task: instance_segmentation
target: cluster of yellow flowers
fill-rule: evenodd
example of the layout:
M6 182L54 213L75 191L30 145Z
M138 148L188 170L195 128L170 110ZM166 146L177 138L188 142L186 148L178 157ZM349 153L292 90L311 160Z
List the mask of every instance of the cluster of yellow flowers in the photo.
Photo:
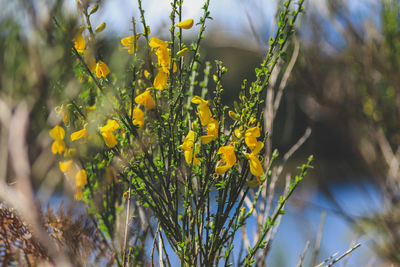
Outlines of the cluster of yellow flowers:
M80 200L82 199L82 190L87 183L87 174L86 172L74 158L76 152L76 148L67 148L65 142L65 138L66 134L64 128L58 125L50 130L49 134L54 140L52 147L52 152L55 154L63 155L64 159L59 162L59 168L67 177L71 179L75 179L75 199ZM114 132L120 127L118 123L114 120L108 120L106 125L99 127L99 132L103 139L107 147L111 148L117 145L117 141ZM71 142L83 139L85 143L88 140L93 140L95 136L89 134L85 126L83 129L71 133L70 138Z
M99 60L98 59L97 63L93 52L92 49L87 49L85 40L82 33L82 29L75 35L74 40L74 46L78 53L84 54L84 59L85 63L91 72L95 73L98 79L99 78L106 78L110 71L108 67L103 61ZM101 24L104 25L105 28L105 24Z
M251 151L251 153L246 153L246 157L249 159L250 169L251 173L255 176L257 177L262 176L264 172L261 163L259 159L259 153L263 147L264 143L260 141L257 141L257 138L260 137L260 128L257 124L257 126L247 129L245 133L245 142Z
M200 120L201 125L206 127L207 135L201 136L200 139L203 144L207 144L214 140L218 138L218 129L219 125L217 120L213 118L212 113L209 106L209 102L203 99L198 96L194 96L191 101L193 103L198 105L197 109ZM220 147L217 154L222 154L222 158L217 164L215 171L218 175L221 175L234 166L237 161L233 144L228 144L230 145ZM184 151L185 160L188 164L192 164L192 155L194 156L193 161L193 166L199 164L199 159L196 158L199 149L195 149L193 154L193 147L195 144L196 137L196 133L191 130L185 138L183 143L181 147Z
M209 107L209 102L203 99L198 96L194 96L191 101L193 103L198 105L198 113L200 120L202 126L206 126L207 131L207 135L200 137L202 144L207 144L214 140L218 137L218 121L212 117L212 113ZM193 154L193 146L195 146L195 143L197 136L195 132L191 130L185 138L183 143L181 147L184 151L185 159L188 165L192 163L192 155L194 155L193 162L194 166L200 163L196 155L199 151L198 145Z
M168 47L168 42L161 40L156 37L152 37L149 41L149 45L156 54L158 62L158 71L153 83L154 89L163 90L167 87L168 76L170 75L171 59L171 53ZM146 32L136 34L136 36L129 36L121 39L121 44L127 49L129 54L134 54L136 50L139 37L149 35L151 31L149 27L147 27ZM143 105L146 110L152 110L155 106L155 101L151 94L151 88L147 88L144 92L135 97L135 103L139 105ZM143 127L145 115L143 111L136 105L130 112L133 118L133 124ZM179 23L175 26L185 29L190 29L193 25L193 18ZM147 70L144 70L144 75L147 79L151 79L150 74ZM178 71L175 61L173 64L173 72ZM184 51L188 51L187 47Z
M247 129L244 134L244 139L245 143L250 150L250 153L245 153L246 158L249 160L250 167L250 171L257 179L259 182L259 177L263 175L264 171L261 162L259 158L259 154L265 144L257 140L261 135L259 125ZM218 138L218 122L212 115L212 113L209 107L209 102L203 99L198 96L194 96L191 101L193 103L198 105L197 111L202 126L206 126L207 131L207 135L199 137L203 144L207 144ZM234 130L234 136L235 138L232 143L225 146L220 147L217 153L222 155L216 166L215 171L218 175L222 175L236 164L237 159L235 153L235 143L240 142L243 136L243 127L239 127ZM200 163L199 159L196 156L199 150L195 143L198 135L191 129L185 138L181 147L184 151L184 154L187 164L193 164L194 166ZM255 124L256 120L252 118L249 124L250 126ZM238 117L233 112L229 112L231 117Z
M82 199L82 190L87 183L87 173L73 157L76 152L74 148L67 149L65 141L65 129L57 124L50 132L50 136L54 139L51 149L54 154L64 155L64 159L59 162L59 168L67 177L75 179L75 197L78 201ZM168 46L168 42L152 37L149 42L149 45L155 53L158 59L158 72L153 83L154 88L161 90L165 89L167 85L167 80L170 73L171 55ZM96 74L97 78L106 78L110 71L107 65L101 60L96 61L93 49L88 47L83 34L83 29L82 27L74 37L74 46L77 52L83 55L84 62L92 73ZM135 97L135 102L139 106L134 106L130 113L133 118L133 124L137 125L141 128L144 124L145 116L144 112L139 108L142 104L146 110L152 110L155 106L155 101L151 94L151 88L147 88L144 92ZM99 133L102 137L106 146L110 148L115 147L118 143L114 133L120 127L116 120L109 119L104 126L99 127ZM150 28L147 28L147 33L140 33L135 36L130 36L122 39L121 44L127 49L129 54L134 54L137 47L137 41L140 36L150 34ZM91 140L95 136L88 136L88 131L85 125L82 129L71 133L70 138L72 142L83 139L84 141ZM63 105L56 110L62 117L63 124L67 125L70 119L68 113ZM190 29L193 24L193 19L178 23L176 26L186 29ZM104 22L96 28L96 32L102 31L106 27ZM150 80L150 74L146 69L143 75ZM177 67L174 61L173 72L176 72ZM92 110L91 107L87 107L88 112ZM216 132L210 128L209 133ZM184 52L180 51L181 55Z
M62 172L64 172L67 177L71 179L75 179L75 197L78 201L82 199L82 188L86 185L87 181L87 175L85 170L80 168L78 164L72 160L72 156L74 155L75 151L73 148L67 149L64 141L65 135L65 130L60 126L56 125L53 129L50 130L50 135L54 140L52 147L52 152L55 154L62 154L64 151L64 155L67 159L67 160L59 162L59 167ZM72 134L71 137L72 140Z

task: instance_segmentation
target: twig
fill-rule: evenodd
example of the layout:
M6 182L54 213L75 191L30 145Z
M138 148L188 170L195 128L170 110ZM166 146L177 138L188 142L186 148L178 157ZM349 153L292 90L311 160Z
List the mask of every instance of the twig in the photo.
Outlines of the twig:
M348 250L340 256L331 262L327 267L329 267L333 265L351 253L356 249L362 245L359 243L357 244Z
M265 52L264 51L261 45L262 43L255 29L253 21L251 20L251 16L250 16L247 8L246 5L241 2L242 7L245 13L247 19L253 36L256 40L259 48L261 52Z
M156 233L155 233L152 245L151 256L151 266L154 266L153 260L155 245L156 239L158 234L160 230L160 222L157 227Z
M308 250L310 244L310 240L308 240L302 253L300 257L299 261L297 265L297 267L301 267L306 253Z
M295 38L294 45L294 50L291 58L286 69L282 79L279 85L279 88L274 101L273 112L273 118L275 118L278 109L280 105L283 92L286 87L286 85L291 73L296 62L299 54L299 50L300 46L299 41Z
M282 216L280 216L277 220L275 225L274 225L272 230L268 233L266 240L266 241L268 245L265 249L264 252L264 257L266 257L272 245L274 239L279 228L282 218ZM284 190L283 195L287 195L290 189L291 177L291 176L292 175L288 174L286 176L285 186ZM286 206L286 203L282 208L283 211Z
M272 180L274 182L273 186L275 186L275 184L278 178L282 172L283 171L283 167L289 158L302 146L309 137L311 134L311 128L307 128L303 136L298 140L296 144L294 144L284 156L282 162L279 166ZM264 221L266 221L268 217L268 216L270 205L271 204L268 204L267 212L265 212L264 217ZM270 195L269 203L271 202L272 201L272 197ZM271 188L272 186L272 181L271 183Z
M29 161L29 157L28 146L26 142L30 114L26 103L22 101L16 108L14 113L10 119L10 127L13 131L13 134L9 135L9 142L8 146L11 158L11 162L16 176L16 195L5 201L12 202L14 207L21 212L21 214L28 224L32 227L32 231L37 234L35 236L41 244L45 247L49 254L50 258L60 266L72 266L64 251L57 249L58 247L50 237L41 224L40 216L37 207L35 206L34 195L31 180L31 167Z
M335 259L326 266L329 267L333 265L342 259L346 256L353 252L354 250L361 246L361 244L359 243L357 244L345 252L340 256ZM339 253L337 252L331 256L327 259L322 262L315 267L320 267L322 266L334 258Z
M337 254L338 256L338 252L335 253L326 259L322 262L316 266L314 267L320 267L324 266L325 263L329 262L332 258L336 257Z
M123 249L123 266L125 267L126 265L126 257L127 253L126 248L127 250L128 232L130 218L129 214L130 210L131 194L131 181L129 184L129 189L127 203L126 219L125 226L124 240Z
M322 233L325 219L326 215L326 212L324 211L321 216L320 225L319 224L319 229L315 243L314 253L313 256L312 265L310 266L315 266L317 259L319 253L322 236Z

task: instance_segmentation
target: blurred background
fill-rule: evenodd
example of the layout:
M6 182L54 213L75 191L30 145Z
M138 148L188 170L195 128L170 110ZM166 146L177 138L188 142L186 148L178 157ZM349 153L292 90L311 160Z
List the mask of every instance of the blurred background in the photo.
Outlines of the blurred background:
M400 232L399 193L400 137L400 0L306 0L305 11L300 17L290 51L299 48L296 62L287 83L271 137L275 148L283 154L301 137L307 127L311 127L312 133L309 139L294 155L287 170L291 172L311 154L315 155L314 167L288 204L288 212L284 217L269 259L271 266L295 266L307 240L316 244L321 215L326 212L322 234L319 262L336 252L344 252L355 242L361 242L362 246L351 254L346 266L386 266L390 263L399 266ZM11 105L24 99L33 111L31 116L35 123L31 125L30 152L33 166L38 166L51 157L50 152L42 154L51 141L41 132L51 114L51 109L42 110L43 102L50 108L63 97L55 80L67 81L66 90L73 90L72 72L68 69L71 65L71 58L61 51L68 51L67 43L53 32L54 22L43 9L53 9L58 18L71 21L70 27L75 29L76 0L65 1L54 7L53 1L16 1L0 0L0 74L0 100ZM258 0L212 0L210 9L213 20L208 21L205 40L202 45L202 57L212 62L220 59L229 70L223 81L225 103L231 106L244 78L251 82L255 77L254 68L259 65L267 49L269 36L274 33L276 10L281 1ZM100 11L93 16L93 25L106 21L107 26L102 35L101 48L112 69L118 69L119 38L131 35L131 17L139 18L136 1L115 0L100 2ZM169 36L169 1L144 1L145 14L153 35L166 40ZM57 187L62 177L54 171L49 175L43 175L53 162L48 162L48 168L34 169L37 198L45 200L52 196L40 186L46 181ZM193 18L197 23L201 14L202 0L185 0L183 18ZM35 55L28 52L30 43L34 44L40 56L47 59L38 66L30 58L31 66L17 65L24 55ZM14 33L13 38L21 38L19 46L11 49L7 44ZM195 37L199 29L195 27L186 37L188 43ZM25 75L32 72L38 77L45 75L46 79L31 78ZM62 61L66 63L61 67L52 68ZM312 262L311 256L307 256L306 262ZM26 93L26 88L36 89ZM288 52L287 61L292 56Z

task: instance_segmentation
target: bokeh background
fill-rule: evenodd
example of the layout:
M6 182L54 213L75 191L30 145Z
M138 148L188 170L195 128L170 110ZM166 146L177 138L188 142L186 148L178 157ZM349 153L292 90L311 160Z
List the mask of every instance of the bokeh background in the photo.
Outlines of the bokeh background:
M296 27L296 34L291 46L299 49L297 60L287 84L272 136L273 144L282 153L286 152L304 132L307 127L311 127L312 133L309 139L296 153L286 169L293 172L298 164L311 154L315 156L314 167L288 204L288 212L284 217L269 258L270 266L295 266L307 240L316 243L321 216L325 218L322 234L319 262L336 252L344 252L356 242L362 243L361 247L351 254L345 266L385 266L390 262L400 264L397 254L399 245L398 202L400 124L400 2L396 0L306 0L305 9ZM207 23L206 38L202 46L202 57L210 61L221 60L229 70L223 81L226 105L232 105L243 79L254 80L254 69L260 62L267 49L268 39L273 32L277 6L282 1L256 0L211 0L211 15L213 19ZM27 38L21 40L21 47L36 40L33 22L24 14L25 8L32 8L38 20L50 21L42 30L50 30L53 23L41 9L51 7L52 1L33 1L31 7L25 5L24 1L0 0L0 38L3 49L0 45L0 100L11 102L27 98L27 102L34 98L32 108L38 108L32 128L32 154L40 154L46 145L37 141L44 136L40 129L48 123L40 116L41 112L52 113L39 110L40 101L56 101L61 95L51 92L58 85L35 84L35 80L27 80L29 84L39 89L35 92L26 92L23 85L16 82L19 78L26 78L20 69L12 69L9 64L18 56L18 47L13 51L5 50L8 35L13 32L10 25L21 28ZM97 25L104 21L108 24L102 35L101 48L105 57L109 59L110 68L118 68L119 39L131 34L131 17L139 18L136 1L120 0L100 1L101 10L93 16L93 24ZM169 23L169 1L146 0L143 7L153 34L165 39L169 37L168 27ZM52 157L49 152L35 162L37 198L45 202L50 200L56 203L61 197L41 185L51 183L56 190L61 178L59 174L44 175L46 169L41 164L51 165L52 161L45 163L46 159ZM39 50L48 60L43 67L43 73L67 56L55 49ZM183 17L199 20L202 1L185 0ZM59 11L61 16L72 21L76 12L76 1L63 1ZM67 62L64 68L53 70L63 80L71 79ZM197 26L186 38L194 38L198 30ZM40 76L41 72L33 65L29 67ZM70 82L65 90L73 90L74 84ZM55 43L60 44L57 36L52 36ZM6 75L17 80L10 81ZM306 261L311 262L311 257L307 256Z

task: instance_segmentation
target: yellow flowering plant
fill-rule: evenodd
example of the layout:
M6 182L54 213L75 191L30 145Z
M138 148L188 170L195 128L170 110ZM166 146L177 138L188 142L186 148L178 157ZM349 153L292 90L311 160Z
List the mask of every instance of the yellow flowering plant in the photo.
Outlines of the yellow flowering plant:
M235 258L233 240L238 231L252 215L259 196L267 186L272 174L272 164L278 155L269 153L263 146L268 136L262 132L263 110L261 96L269 85L269 78L277 61L281 60L284 46L292 32L297 16L302 9L303 1L299 1L297 7L289 3L283 6L284 18L291 21L278 27L280 33L273 38L265 59L257 70L257 80L248 87L243 86L233 112L224 106L222 79L227 70L219 61L215 61L215 71L211 73L211 64L206 62L205 76L200 87L195 79L198 75L201 58L199 47L204 36L206 21L210 19L209 0L205 1L203 8L204 13L197 23L192 19L182 20L183 1L172 1L170 39L162 39L152 34L139 0L140 25L132 18L132 32L119 40L120 52L127 60L125 73L114 72L118 69L98 48L96 41L106 30L106 24L102 23L93 30L90 17L99 7L92 11L82 7L82 13L86 19L82 29L74 37L71 47L76 60L76 75L84 90L62 105L71 107L68 125L64 119L49 132L54 141L51 151L58 156L60 170L68 177L74 177L75 198L86 203L99 222L101 228L107 238L113 237L118 229L115 225L121 210L125 209L126 217L132 216L129 205L139 206L154 218L159 226L159 240L166 238L178 260L185 266L217 266L222 260L227 264ZM235 259L241 266L253 264L256 253L263 250L265 238L282 212L285 203L298 182L303 178L310 165L310 160L303 168L289 193L283 196L276 215L261 228L260 236L242 257ZM124 266L131 255L128 248L130 232L126 229L123 249L115 259ZM198 31L198 38L188 45L183 37L187 31ZM67 153L72 148L76 153Z

